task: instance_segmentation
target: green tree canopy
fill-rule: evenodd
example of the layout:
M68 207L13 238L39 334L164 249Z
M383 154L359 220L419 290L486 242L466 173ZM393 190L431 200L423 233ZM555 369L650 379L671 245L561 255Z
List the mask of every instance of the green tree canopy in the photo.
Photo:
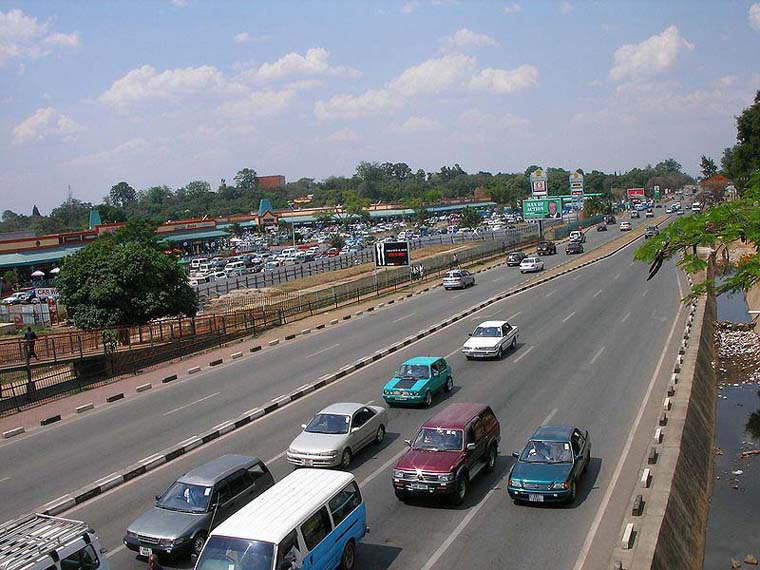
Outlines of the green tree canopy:
M718 169L716 164L713 159L702 155L700 165L701 172L704 179L710 178L714 176L718 173Z
M255 170L248 168L244 168L237 173L233 179L237 188L246 191L253 191L257 189L258 185L257 174Z
M121 181L112 187L109 193L110 202L115 206L125 206L136 201L137 197L137 193L135 189L130 186L127 182Z
M461 210L460 224L463 227L477 228L481 221L481 216L472 208L468 206Z
M57 282L61 298L76 326L87 329L116 326L144 324L156 318L185 315L194 316L197 310L197 298L187 279L187 275L174 256L165 254L155 233L155 225L145 222L131 222L113 234L104 235L77 252L63 260Z
M721 162L722 168L727 176L732 179L740 191L744 189L753 173L760 168L760 90L758 90L752 105L744 110L737 119L737 144L732 147L725 149Z

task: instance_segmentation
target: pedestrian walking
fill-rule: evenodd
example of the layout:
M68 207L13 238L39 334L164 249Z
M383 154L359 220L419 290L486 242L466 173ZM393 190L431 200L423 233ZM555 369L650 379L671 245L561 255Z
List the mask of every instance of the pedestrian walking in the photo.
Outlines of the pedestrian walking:
M32 356L39 361L39 358L35 351L35 344L37 337L36 333L28 325L24 338L26 350L26 356L27 360L30 360Z

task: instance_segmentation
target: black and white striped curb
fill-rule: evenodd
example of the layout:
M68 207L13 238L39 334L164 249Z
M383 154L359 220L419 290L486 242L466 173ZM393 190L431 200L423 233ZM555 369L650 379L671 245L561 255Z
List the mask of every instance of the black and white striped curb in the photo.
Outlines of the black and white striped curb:
M116 472L46 504L35 511L43 514L56 515L93 498L146 473L224 435L241 428L311 393L327 386L368 365L369 365L449 326L488 306L571 272L576 271L613 255L632 244L641 236L636 238L599 257L550 276L521 284L505 292L490 298L425 329L340 369L336 372L324 375L315 382L303 385L289 394L283 395L261 406L250 410L237 417L224 422L205 432L191 437L158 453L151 455L121 471Z

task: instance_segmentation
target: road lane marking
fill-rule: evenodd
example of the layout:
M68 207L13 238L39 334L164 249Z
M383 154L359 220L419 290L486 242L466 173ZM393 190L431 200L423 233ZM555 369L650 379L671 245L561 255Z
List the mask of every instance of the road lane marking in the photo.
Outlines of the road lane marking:
M466 294L466 292L464 292L451 296L452 299L455 299L460 297Z
M678 324L682 308L679 304L679 308L668 336L664 344L662 352L645 394L622 452L614 471L609 485L601 502L575 564L572 570L582 570L601 522L618 481L640 423L661 370L665 357Z
M562 320L563 323L566 322L576 314L575 310L566 317Z
M602 289L598 290L593 296L595 298L601 294L602 293Z
M190 407L194 405L214 397L219 395L221 392L216 392L184 405L173 409L163 414L165 416L170 415L174 413Z
M510 321L518 316L523 312L519 311L518 312L514 314L507 318L508 321Z
M287 449L274 456L265 462L265 465L270 465L272 464L279 459L286 455L287 451Z
M338 343L312 353L305 356L306 359L310 358L325 352L331 350L340 346L340 344ZM330 375L325 375L328 376Z
M511 362L516 363L518 362L535 348L534 346L531 346L526 349L518 356Z
M545 297L547 297L547 298L553 295L556 291L557 290L552 290L554 291L551 291L546 294L545 293Z
M642 297L646 296L648 292L648 289L645 289L642 294Z
M620 278L621 274L622 273L617 273L613 278L613 280L616 280Z
M554 408L546 417L541 423L542 426L547 425L548 423L554 416L558 411L558 409Z
M126 549L126 545L122 544L121 545L113 549L109 550L106 554L106 558L110 559L113 556Z
M2 483L11 479L11 477L9 476L7 476L0 479L0 483Z
M598 358L604 351L606 347L607 346L602 346L592 358L590 362L592 366Z
M400 456L407 452L407 447L406 446L393 456L374 472L367 476L363 481L359 482L359 487L362 488L366 487L370 482L383 472L394 463L395 463Z
M631 312L630 311L621 319L621 323L623 323L631 316Z
M404 316L398 318L392 321L394 323L410 318L416 314L415 311Z

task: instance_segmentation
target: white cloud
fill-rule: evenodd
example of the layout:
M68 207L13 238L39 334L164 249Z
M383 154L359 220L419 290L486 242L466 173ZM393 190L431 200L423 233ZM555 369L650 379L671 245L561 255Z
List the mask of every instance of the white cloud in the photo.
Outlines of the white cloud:
M249 42L252 40L251 35L247 32L242 32L233 36L233 40L237 43L244 43Z
M753 29L760 31L760 2L751 5L748 13L750 25Z
M291 82L286 85L286 89L299 90L307 90L325 87L327 83L323 80L315 79L305 79Z
M356 77L360 75L359 71L350 67L329 65L329 51L323 48L311 48L303 55L293 52L287 54L273 63L264 63L258 69L250 70L241 73L240 78L245 80L260 81L272 80L294 75L314 76L319 75Z
M693 50L695 46L679 35L678 27L671 25L660 34L654 35L638 44L626 44L617 49L614 54L615 64L608 74L611 79L619 81L626 78L639 79L656 74L673 66L682 50Z
M171 4L177 7L184 7L188 5L189 4L189 0L171 0Z
M111 149L89 154L83 155L62 163L60 166L67 168L75 167L79 168L84 167L90 167L104 165L111 165L115 163L121 163L136 156L155 156L158 149L144 138L138 137L129 140Z
M567 14L573 11L575 7L574 5L567 1L564 1L560 4L559 9L562 14Z
M484 69L477 73L469 82L469 87L478 90L485 90L490 92L499 94L510 93L523 89L534 87L537 83L539 72L537 68L531 65L524 65L512 70L489 68Z
M244 98L238 100L225 102L218 107L218 111L222 114L232 118L247 117L269 117L277 115L286 109L294 97L295 92L291 90L284 90L280 91L253 91Z
M347 142L355 142L359 141L361 137L353 130L350 128L342 128L328 135L325 139L330 142L342 143Z
M403 106L404 102L397 94L387 89L368 90L359 95L342 94L334 96L326 101L317 101L314 108L315 116L321 120L338 118L351 119L373 115Z
M425 93L439 93L457 83L475 64L475 59L461 54L450 54L438 58L430 59L407 69L389 83L389 87L405 96L412 96Z
M466 28L461 28L452 36L445 37L442 41L446 47L453 48L482 47L498 45L496 41L491 37L485 34L480 34L472 31Z
M509 14L520 12L522 9L520 5L516 3L512 3L511 5L506 5L503 9L504 13Z
M228 82L221 71L211 66L206 66L170 69L160 72L148 64L131 71L113 83L111 87L98 98L99 101L113 108L122 109L137 104L159 101L175 102L192 95L232 93L241 91L242 87Z
M14 9L7 12L0 12L0 66L10 59L34 59L48 55L56 48L70 48L79 46L79 35L75 32L71 34L55 33L49 33L50 26L49 22L42 22L18 9Z
M391 126L390 129L393 132L403 134L414 134L422 132L430 132L441 128L440 122L431 118L422 116L412 116L402 123L400 124Z
M34 114L26 118L13 129L13 143L19 144L35 140L41 140L52 137L59 138L65 141L73 140L77 132L81 131L81 126L67 116L58 112L55 108L51 107L37 109Z

